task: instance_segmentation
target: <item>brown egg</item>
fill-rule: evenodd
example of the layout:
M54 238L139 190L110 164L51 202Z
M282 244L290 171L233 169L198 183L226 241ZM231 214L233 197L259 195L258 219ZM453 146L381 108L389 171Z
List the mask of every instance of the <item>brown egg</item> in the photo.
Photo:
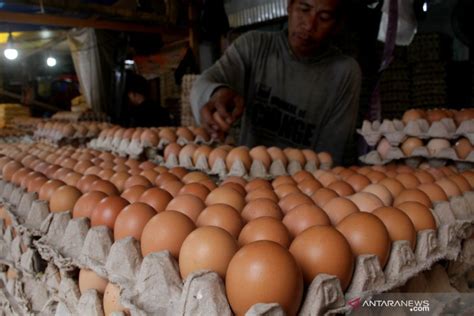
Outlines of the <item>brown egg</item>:
M199 227L206 226L214 226L219 227L225 230L229 233L236 239L237 239L242 228L244 224L242 218L237 210L225 204L216 204L207 207L201 212L195 224Z
M432 183L435 181L434 177L428 172L424 170L417 170L414 174L421 184Z
M206 198L210 191L207 187L200 183L190 183L183 186L178 193L177 197L178 196L186 194L190 194L195 196L199 198L204 202Z
M171 210L180 212L187 216L194 222L196 222L203 209L206 207L203 201L194 195L185 194L176 197L169 202L165 210Z
M266 216L275 218L280 220L284 217L281 209L275 201L265 198L261 198L252 200L247 203L242 211L241 215L243 219L247 222L257 218Z
M412 109L405 111L405 113L403 114L402 121L406 124L407 124L411 121L414 121L420 119L425 118L425 113L423 110L417 109Z
M127 309L121 305L120 300L120 288L112 283L108 283L108 284L105 289L103 300L104 310L104 314L108 316L115 312L119 312L118 313L122 312L127 315L129 314L128 309Z
M427 184L423 184L417 187L421 191L422 191L430 198L431 202L436 202L445 201L449 200L446 194L440 186L434 183L429 183Z
M306 179L308 180L304 180L298 183L298 188L300 191L308 196L312 196L315 192L321 188L322 188L322 185L318 180L314 179Z
M168 192L169 193L174 197L176 197L181 189L184 185L183 182L179 181L168 181L159 186L161 187L160 188Z
M393 197L391 193L386 187L381 184L370 184L361 191L364 192L371 193L375 195L382 201L385 206L389 206L392 205L393 199Z
M315 204L321 208L328 202L332 199L337 198L338 194L334 191L330 189L326 188L323 187L316 191L311 197Z
M238 243L240 247L253 242L261 240L266 240L273 241L277 243L286 248L288 248L291 240L289 231L283 223L279 220L272 217L259 217L249 222L243 227L241 231L238 239Z
M159 186L166 182L173 181L180 181L180 179L175 175L169 172L162 172L164 173L160 173L155 180L155 184L158 186Z
M147 188L143 186L133 186L123 191L123 192L121 195L122 198L126 199L129 203L133 203L138 201L141 196L148 188Z
M217 160L223 160L225 164L226 157L228 153L228 151L222 148L215 148L210 154L208 160L209 167L212 169Z
M129 173L122 171L118 171L120 172L116 172L113 176L110 177L109 181L113 184L115 185L119 192L123 192L125 189L125 182L131 177Z
M141 238L141 252L144 257L150 253L155 252L159 252L164 250L168 250L174 258L178 259L180 250L183 242L186 238L196 227L193 221L183 214L175 211L164 211L156 215L148 221L143 230Z
M124 238L130 236L136 239L136 240L140 240L142 232L146 224L156 213L154 209L150 206L144 203L136 202L129 205L122 209L122 210L116 218L114 226L114 239L119 240Z
M177 179L182 179L184 177L189 173L185 168L181 167L174 167L170 169L169 168L169 172L179 178Z
M200 181L198 183L202 184L207 187L210 191L214 190L217 186L215 182L211 179L206 179L208 180Z
M461 173L461 175L467 180L471 187L471 189L474 189L474 172L470 171L471 170L467 170Z
M267 180L259 178L257 178L248 182L245 186L246 193L247 192L249 192L260 189L268 189L272 190L273 189L271 183Z
M435 183L441 187L448 197L449 198L453 197L454 196L459 196L461 195L461 191L457 184L453 181L447 178L442 178L444 179L437 180Z
M401 149L404 154L404 155L408 157L412 155L412 153L415 149L423 146L423 142L421 139L414 137L409 137L402 143L401 148Z
M83 193L87 193L87 192L91 191L91 189L92 183L100 179L98 176L89 174L91 175L84 175L77 181L75 186Z
M205 174L203 172L195 171L194 172L190 172L185 175L181 180L186 184L190 183L201 182L209 179L209 177Z
M408 240L413 251L415 249L417 238L417 234L414 226L410 218L402 211L396 208L392 207L382 207L373 211L372 214L378 217L384 224L387 230L392 241L403 240Z
M137 201L144 203L150 206L157 212L161 212L165 210L169 203L173 198L167 191L157 187L146 189L139 197Z
M391 193L393 197L397 196L401 191L405 189L405 188L401 182L393 178L384 178L386 179L380 181L378 184L385 186L390 192Z
M290 176L284 175L280 175L282 176L277 176L272 182L272 187L275 188L282 185L289 185L287 184L293 185L297 185L296 181Z
M78 181L82 178L82 175L76 172L70 172L65 176L63 181L68 185L72 186L76 186Z
M255 304L265 302L274 302L279 304L283 309L286 315L292 316L297 314L303 295L303 278L299 267L294 258L289 251L274 242L268 241L259 241L247 245L241 248L234 256L229 264L225 281L226 292L229 303L235 315L245 315L248 310Z
M322 209L328 216L330 220L331 224L335 226L352 213L359 212L358 206L353 202L347 198L341 197L336 198L332 199L325 204Z
M143 170L152 170L157 167L157 166L154 162L147 160L140 163L139 168Z
M351 176L357 173L350 169L346 169L344 170L339 173L339 177L343 180L345 180Z
M372 254L378 257L381 267L383 268L387 262L389 257L391 246L390 236L383 222L379 218L372 214L364 212L357 212L348 216L337 225L336 229L340 231L345 237L351 247L352 251L355 256L367 254Z
M430 199L429 196L422 191L418 189L406 189L401 192L395 199L393 204L396 208L396 206L405 202L410 201L418 202L430 208L432 207L432 204Z
M11 181L12 183L18 185L19 187L22 181L32 170L28 168L19 168L13 175Z
M183 280L191 273L200 270L210 270L216 272L221 278L225 279L227 268L231 259L238 250L238 246L236 241L228 232L221 228L213 226L206 226L197 228L187 236L182 245L179 255L179 263L180 273Z
M90 218L93 210L99 202L107 196L105 193L97 191L91 191L82 195L76 202L73 209L73 218L85 217Z
M314 203L312 199L302 193L292 193L280 199L280 200L278 204L283 212L285 214L286 214L294 208L298 206L303 204L307 204L314 205Z
M246 191L244 187L241 185L237 183L233 182L226 182L228 183L224 183L219 187L228 187L232 189L233 189L238 192L243 196L247 195L246 194Z
M316 167L320 165L320 160L318 154L312 150L308 149L302 149L302 152L305 158L306 162L311 162L315 163ZM323 156L323 160L326 160L322 163L327 163L327 156L324 155L325 153L321 153ZM331 158L331 162L332 164L332 160Z
M72 211L75 204L82 194L76 187L64 185L55 190L51 196L49 202L49 208L51 212L55 212Z
M301 193L301 192L298 187L294 184L282 184L275 188L274 191L279 198L280 199L281 199L290 194L295 193Z
M251 191L246 195L245 200L248 202L258 199L262 198L269 199L275 202L277 202L280 200L273 190L262 188L264 189L259 189Z
M462 138L458 140L454 146L454 148L458 157L463 160L467 158L468 155L472 152L473 148L473 147L470 142L467 138Z
M386 174L380 171L371 171L365 176L374 184L378 183L387 177Z
M145 177L140 175L135 175L130 177L125 181L124 185L124 189L137 185L141 185L146 187L148 188L152 187L152 183Z
M351 185L350 185L346 182L342 180L337 180L333 182L326 188L333 190L340 196L346 196L354 194L355 192Z
M228 176L222 183L222 184L233 183L237 184L244 188L247 184L247 181L241 177L235 176ZM240 189L239 190L240 192Z
M116 219L119 214L129 203L127 200L119 196L110 196L106 197L98 202L90 214L91 223L91 227L104 225L106 226L113 231Z
M338 177L334 174L332 172L319 169L314 174L315 178L325 187L327 187L334 182L338 181Z
M39 199L42 200L49 201L51 197L55 190L62 186L66 185L65 183L59 180L48 180L41 188L39 192Z
M119 191L117 189L110 181L104 180L95 180L91 185L89 189L91 191L100 191L110 196L113 195L119 195Z
M41 188L48 180L49 179L43 176L38 176L30 181L28 185L27 191L30 192L35 192L39 194L39 192Z
M300 170L292 175L293 178L298 184L306 180L315 180L315 178L312 173L309 172L305 170Z
M285 148L283 151L287 158L289 162L294 161L298 162L301 166L305 166L306 162L306 161L305 157L300 149L294 148Z
M417 232L423 230L428 229L432 229L436 230L437 227L436 222L430 210L424 205L420 203L416 202L405 202L397 206L397 208L404 212L408 216L412 222Z
M364 188L370 184L371 184L371 181L365 176L361 174L354 174L345 179L345 180L348 184L352 186L355 191L358 192L362 191Z
M98 275L93 271L88 269L81 269L79 273L79 281L78 281L80 293L83 294L88 290L91 289L95 289L98 293L103 294L104 294L108 281Z
M348 197L353 203L357 205L357 206L361 212L369 212L369 213L378 208L384 206L383 202L375 195L371 193L365 192L360 192Z
M176 141L177 139L176 135L172 129L168 128L161 128L159 132L159 138L162 139L167 140L167 141L172 143Z
M270 166L272 162L272 159L268 152L266 147L264 146L259 146L252 148L249 152L250 158L254 161L260 161L266 170L269 170Z
M414 174L410 173L401 173L396 176L395 179L399 181L405 188L409 189L413 189L420 185L421 184L417 177Z
M226 204L231 206L237 210L237 211L241 212L245 204L245 200L243 196L238 192L231 188L227 187L220 187L210 192L205 201L206 205L209 206L215 204Z
M23 168L23 165L20 163L16 161L10 161L3 166L2 171L2 176L5 181L10 182L15 172L21 168Z
M290 234L291 238L294 238L302 232L308 228L312 226L327 225L332 225L328 216L323 210L318 207L314 205L303 204L294 208L288 213L285 216L282 221L282 222L287 228Z
M38 177L44 177L44 175L38 172L34 171L30 171L28 174L21 179L20 185L23 189L27 189L29 185L29 183Z
M267 151L270 156L272 160L272 162L279 160L280 160L285 167L287 166L288 162L287 156L285 154L282 149L281 149L277 147L271 147L267 148Z
M347 289L351 280L354 267L354 259L351 248L345 237L336 229L330 226L314 226L309 228L297 236L290 246L289 250L301 268L304 280L306 285L310 285L314 278L322 273L336 276L339 280L343 291Z
M232 167L236 161L240 161L243 165L247 171L250 170L251 162L252 164L252 159L249 153L249 149L245 146L241 146L233 149L227 154L226 159L226 165L228 170L231 170Z
M471 191L471 187L468 181L463 177L457 174L456 174L448 177L448 179L454 182L459 188L462 194L467 193L465 192Z

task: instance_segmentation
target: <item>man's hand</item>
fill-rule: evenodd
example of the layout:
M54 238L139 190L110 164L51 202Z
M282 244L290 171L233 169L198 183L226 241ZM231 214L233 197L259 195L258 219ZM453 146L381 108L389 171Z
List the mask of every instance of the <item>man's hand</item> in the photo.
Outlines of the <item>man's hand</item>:
M244 108L244 98L231 89L226 87L221 87L216 90L209 101L204 106L201 110L201 123L204 128L206 128L213 138L218 138L222 139L228 131L233 123L242 115Z

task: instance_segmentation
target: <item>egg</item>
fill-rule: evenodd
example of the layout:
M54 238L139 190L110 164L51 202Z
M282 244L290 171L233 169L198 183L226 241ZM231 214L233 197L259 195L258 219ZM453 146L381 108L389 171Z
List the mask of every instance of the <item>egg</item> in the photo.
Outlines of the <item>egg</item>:
M333 182L326 188L333 190L340 196L346 196L354 194L355 192L351 185L350 185L346 182L342 180L338 180Z
M238 192L231 188L227 187L220 187L210 192L210 193L206 198L205 202L207 206L215 204L226 204L231 206L237 210L237 211L241 212L245 204L245 200L243 196Z
M165 183L171 181L180 181L180 179L175 175L169 172L162 172L164 173L160 173L155 180L155 184L158 186L160 186Z
M473 188L474 190L474 172L470 171L471 170L467 170L463 172L462 171L461 176L463 176L470 185L472 190Z
M209 146L205 145L202 145L197 147L192 156L192 160L194 165L196 165L200 157L202 156L204 157L206 162L207 162L211 152L214 149Z
M338 197L338 194L334 191L330 189L326 188L323 187L316 191L311 197L311 198L317 206L321 207L321 208L328 202L332 199Z
M173 198L171 194L164 190L156 187L148 189L142 193L139 197L137 201L144 203L152 207L157 213L164 211L167 207L170 202Z
M447 195L446 194L440 186L434 183L429 183L427 184L423 184L417 187L421 191L422 191L428 196L432 203L434 202L447 201L448 199Z
M237 239L241 230L243 226L243 220L238 211L231 207L225 204L215 204L205 208L200 214L196 222L197 227L208 226L214 226L222 228L230 234L236 239Z
M277 243L286 248L290 245L290 235L288 230L284 224L279 220L275 218L271 217L259 217L247 223L242 229L239 235L238 242L239 246L243 246L250 243L261 240L266 240L273 241Z
M392 205L393 201L393 197L391 193L386 187L381 184L370 184L361 191L364 192L371 193L375 195L382 201L385 206L389 206Z
M345 179L345 180L348 184L352 186L352 187L355 191L356 192L362 191L364 188L370 184L371 184L371 181L365 176L361 174L354 174Z
M327 187L334 182L338 181L338 177L334 174L332 172L319 169L314 174L315 178L324 186Z
M309 172L305 170L300 170L292 175L293 179L299 184L301 182L305 180L315 180L315 177Z
M228 187L232 189L233 189L238 192L243 196L247 195L246 194L246 192L245 187L237 183L233 182L226 182L228 183L223 183L219 186L222 188L223 187Z
M77 181L75 186L83 193L87 193L87 192L91 191L91 187L93 182L94 182L101 179L98 176L94 175L84 175Z
M169 173L173 174L174 175L179 179L181 179L187 175L189 173L185 168L181 167L174 167L170 169L169 168Z
M266 149L271 158L273 162L278 160L282 162L282 164L286 167L288 163L288 159L283 150L277 147L270 147Z
M262 198L269 199L275 202L278 202L279 198L278 197L273 190L262 188L263 189L258 189L251 191L246 195L245 200L248 202L258 199Z
M441 187L448 197L449 198L453 197L454 196L459 196L461 195L461 191L457 184L451 180L447 178L443 178L443 179L438 180L434 183Z
M199 198L204 202L206 198L210 191L206 186L200 183L190 183L183 186L178 193L178 196L185 194L190 194L195 196Z
M141 185L146 187L149 188L153 185L152 184L146 177L139 175L133 175L135 176L130 176L124 183L124 189L126 189L135 185Z
M133 203L138 201L142 194L146 191L147 191L147 188L143 186L133 186L129 188L123 191L123 192L120 196L127 200L129 203Z
M409 201L413 201L418 202L430 208L432 207L432 204L430 199L427 194L422 191L418 189L406 189L401 192L395 199L393 205L396 206L402 203Z
M365 192L360 192L348 197L353 203L357 205L357 206L361 212L369 212L369 213L378 208L384 206L383 202L375 195L371 193Z
M190 172L187 174L181 179L185 184L197 182L201 182L209 179L209 177L205 174L203 172L195 171L194 172ZM180 179L175 179L178 180Z
M205 180L197 182L207 187L210 191L214 190L217 186L215 182L214 181L210 179L207 179Z
M336 225L349 215L353 213L359 212L358 206L353 202L347 198L341 197L337 197L332 199L325 204L322 208L329 218L332 225Z
M108 195L119 195L119 191L118 190L110 181L100 179L93 182L90 187L89 190L94 191L99 191L103 192Z
M318 180L314 179L307 179L298 183L298 186L297 186L300 191L308 196L312 196L316 191L322 187L322 185Z
M31 180L28 185L27 191L30 192L35 192L39 194L39 192L41 188L48 180L49 179L43 176L39 176Z
M156 213L154 209L150 206L144 203L139 202L135 202L127 206L120 212L115 221L114 228L114 239L119 240L124 238L130 236L136 239L136 240L140 240L142 232L146 224Z
M277 176L272 182L272 187L275 188L276 188L281 185L288 184L293 185L297 185L296 181L290 176L284 175L280 175L282 176Z
M144 227L141 237L141 252L144 257L150 253L155 252L159 252L164 250L168 250L174 258L178 259L182 244L186 238L196 227L193 221L187 216L179 212L173 211L164 211L152 217Z
M233 257L228 266L225 282L227 298L234 313L239 316L244 314L254 305L258 303L278 303L283 309L286 315L292 316L296 315L301 303L303 295L303 279L302 274L295 260L289 251L276 243L269 241L259 241L247 245L241 248Z
M313 226L304 231L295 238L290 246L289 250L301 268L304 280L306 285L310 285L314 278L322 273L336 276L339 280L343 291L345 291L349 285L351 280L354 267L354 259L351 248L345 237L336 229L330 226Z
M196 229L187 236L181 247L179 255L179 268L183 281L190 273L201 270L210 270L216 272L221 278L225 279L227 269L230 261L238 249L237 242L228 232L221 228L213 226L204 226Z
M249 152L250 158L254 161L260 161L266 170L269 170L270 166L272 162L272 159L268 152L266 147L264 146L259 146L252 148Z
M471 191L471 187L468 181L463 177L457 174L456 174L448 177L448 179L455 183L459 188L462 194L467 193L465 192Z
M301 193L300 189L295 185L293 184L283 184L281 185L280 185L274 189L275 194L277 195L279 199L281 199L290 194L295 193Z
M130 174L124 171L117 171L115 174L110 177L109 181L117 188L119 192L123 192L125 189L125 182L130 178ZM152 180L154 181L154 180L156 177Z
M19 168L13 175L11 181L14 184L18 186L20 186L20 185L22 181L32 170L28 168Z
M405 113L403 114L402 121L405 123L403 124L407 124L411 121L415 121L416 120L425 118L425 114L423 110L417 109L412 109L405 111Z
M98 275L93 271L88 269L81 269L79 273L79 289L82 295L83 294L88 290L91 289L95 289L98 293L103 294L104 294L108 281Z
M180 212L187 216L195 223L201 212L205 207L205 205L203 201L197 197L193 195L188 195L184 194L186 195L181 195L176 197L169 202L165 210L171 210Z
M386 178L382 180L378 183L378 184L382 185L388 189L393 197L397 196L401 191L405 189L405 186L399 181L393 178Z
M99 226L103 225L108 227L109 229L113 230L117 217L120 213L129 203L127 200L119 196L109 196L104 198L97 203L93 209L90 214L91 223L91 227ZM97 192L96 190L91 192Z
M249 149L245 146L241 146L233 149L227 154L226 159L226 165L228 170L231 170L232 167L236 161L240 161L243 165L247 171L250 170L250 167L252 163L252 159L249 153Z
M108 283L108 284L105 289L103 300L104 312L105 315L108 316L115 312L121 313L122 312L127 315L129 314L128 310L120 304L120 288L116 285L112 283Z
M308 149L302 149L302 152L305 158L306 162L310 162L314 163L317 167L320 165L320 160L318 154L312 150ZM325 153L319 153L323 155L323 161L324 159L323 163L327 163L327 158L328 157L324 156ZM332 164L332 160L331 158L331 162ZM325 158L326 160L324 160Z
M404 155L408 157L412 155L413 151L418 148L423 146L423 143L421 139L414 137L409 137L402 143L401 148L401 149L404 154Z
M458 157L459 158L463 160L467 158L472 151L473 149L473 147L470 142L467 138L461 138L455 143L454 148Z
M266 216L275 218L280 220L284 217L281 209L276 202L270 199L264 198L259 198L249 201L245 206L241 214L242 218L247 222L257 218Z
M225 162L228 151L222 148L214 148L209 155L208 162L209 166L211 169L214 168L214 164L219 160L223 160Z
M86 193L79 198L76 202L73 209L73 218L77 218L84 217L90 218L92 212L98 203L107 196L105 193L97 191L91 191Z
M427 229L432 229L436 230L437 227L436 222L430 210L424 205L420 203L411 201L409 202L405 202L397 206L397 208L404 212L408 216L412 222L417 232Z
M372 214L365 212L356 212L343 219L335 228L343 234L350 245L353 253L356 256L367 254L372 254L377 256L381 267L383 268L387 262L389 257L391 246L391 242L389 234L383 222L379 218Z
M376 184L381 181L387 177L385 173L380 171L375 171L375 170L370 172L365 176L374 184Z
M428 142L426 147L427 147L428 151L432 157L437 155L443 150L451 147L451 145L449 141L445 139L432 138L429 142Z
M415 248L417 239L417 234L414 226L410 218L402 211L396 208L392 207L381 207L372 212L372 214L378 217L384 224L387 230L392 241L405 240L409 242L412 249L414 252Z
M77 188L67 185L63 185L56 189L52 194L49 201L49 208L51 212L60 212L72 210L75 204L82 194Z
M231 183L237 184L241 186L243 189L247 185L247 181L244 178L236 176L228 176L222 183L222 184L226 184ZM240 192L240 189L239 190Z
M333 162L332 156L327 152L321 152L317 154L318 156L319 161L321 165L323 165L332 166Z
M280 200L278 204L283 212L285 214L286 214L294 208L300 205L305 204L313 205L314 203L312 199L302 193L292 193L287 195L281 199Z
M250 192L254 190L263 189L272 189L272 187L271 183L267 180L259 178L255 178L247 183L245 186L245 188L246 192Z
M16 171L23 167L24 166L20 163L16 161L10 161L3 166L2 171L2 176L5 181L9 182L11 181L13 176Z
M287 228L290 234L290 238L294 238L302 232L308 228L312 226L319 226L332 225L328 216L323 210L318 207L314 205L303 204L294 208L288 213L285 216L282 221L282 222Z
M305 166L306 162L306 160L301 150L296 148L285 148L283 151L287 158L289 162L295 161L295 162L299 163L302 167Z

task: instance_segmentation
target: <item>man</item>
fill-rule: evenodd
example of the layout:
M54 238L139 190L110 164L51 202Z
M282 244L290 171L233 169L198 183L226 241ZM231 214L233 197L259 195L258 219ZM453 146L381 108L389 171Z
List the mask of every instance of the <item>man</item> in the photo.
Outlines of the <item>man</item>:
M169 113L166 109L146 98L148 83L144 77L131 73L127 79L127 94L130 105L126 114L129 127L144 127L167 126L173 125L172 120Z
M242 117L242 125L240 143L248 146L265 145L270 146L311 148L317 151L327 151L331 153L336 163L341 163L345 145L354 131L358 109L361 75L357 62L330 45L330 40L341 27L347 0L289 0L288 11L288 29L281 32L249 32L239 37L226 51L219 61L201 75L193 87L191 94L193 113L196 119L215 136L222 136L236 120Z

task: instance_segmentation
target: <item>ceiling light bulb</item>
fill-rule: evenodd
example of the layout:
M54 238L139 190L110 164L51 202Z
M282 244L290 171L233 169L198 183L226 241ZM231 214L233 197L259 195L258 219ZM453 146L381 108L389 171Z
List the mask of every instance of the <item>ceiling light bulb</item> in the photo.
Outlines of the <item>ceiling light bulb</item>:
M18 56L18 50L17 50L13 48L6 48L4 51L4 56L9 60L15 60Z
M53 57L48 57L46 63L47 61L47 65L50 67L52 67L56 66L57 62L55 58Z

